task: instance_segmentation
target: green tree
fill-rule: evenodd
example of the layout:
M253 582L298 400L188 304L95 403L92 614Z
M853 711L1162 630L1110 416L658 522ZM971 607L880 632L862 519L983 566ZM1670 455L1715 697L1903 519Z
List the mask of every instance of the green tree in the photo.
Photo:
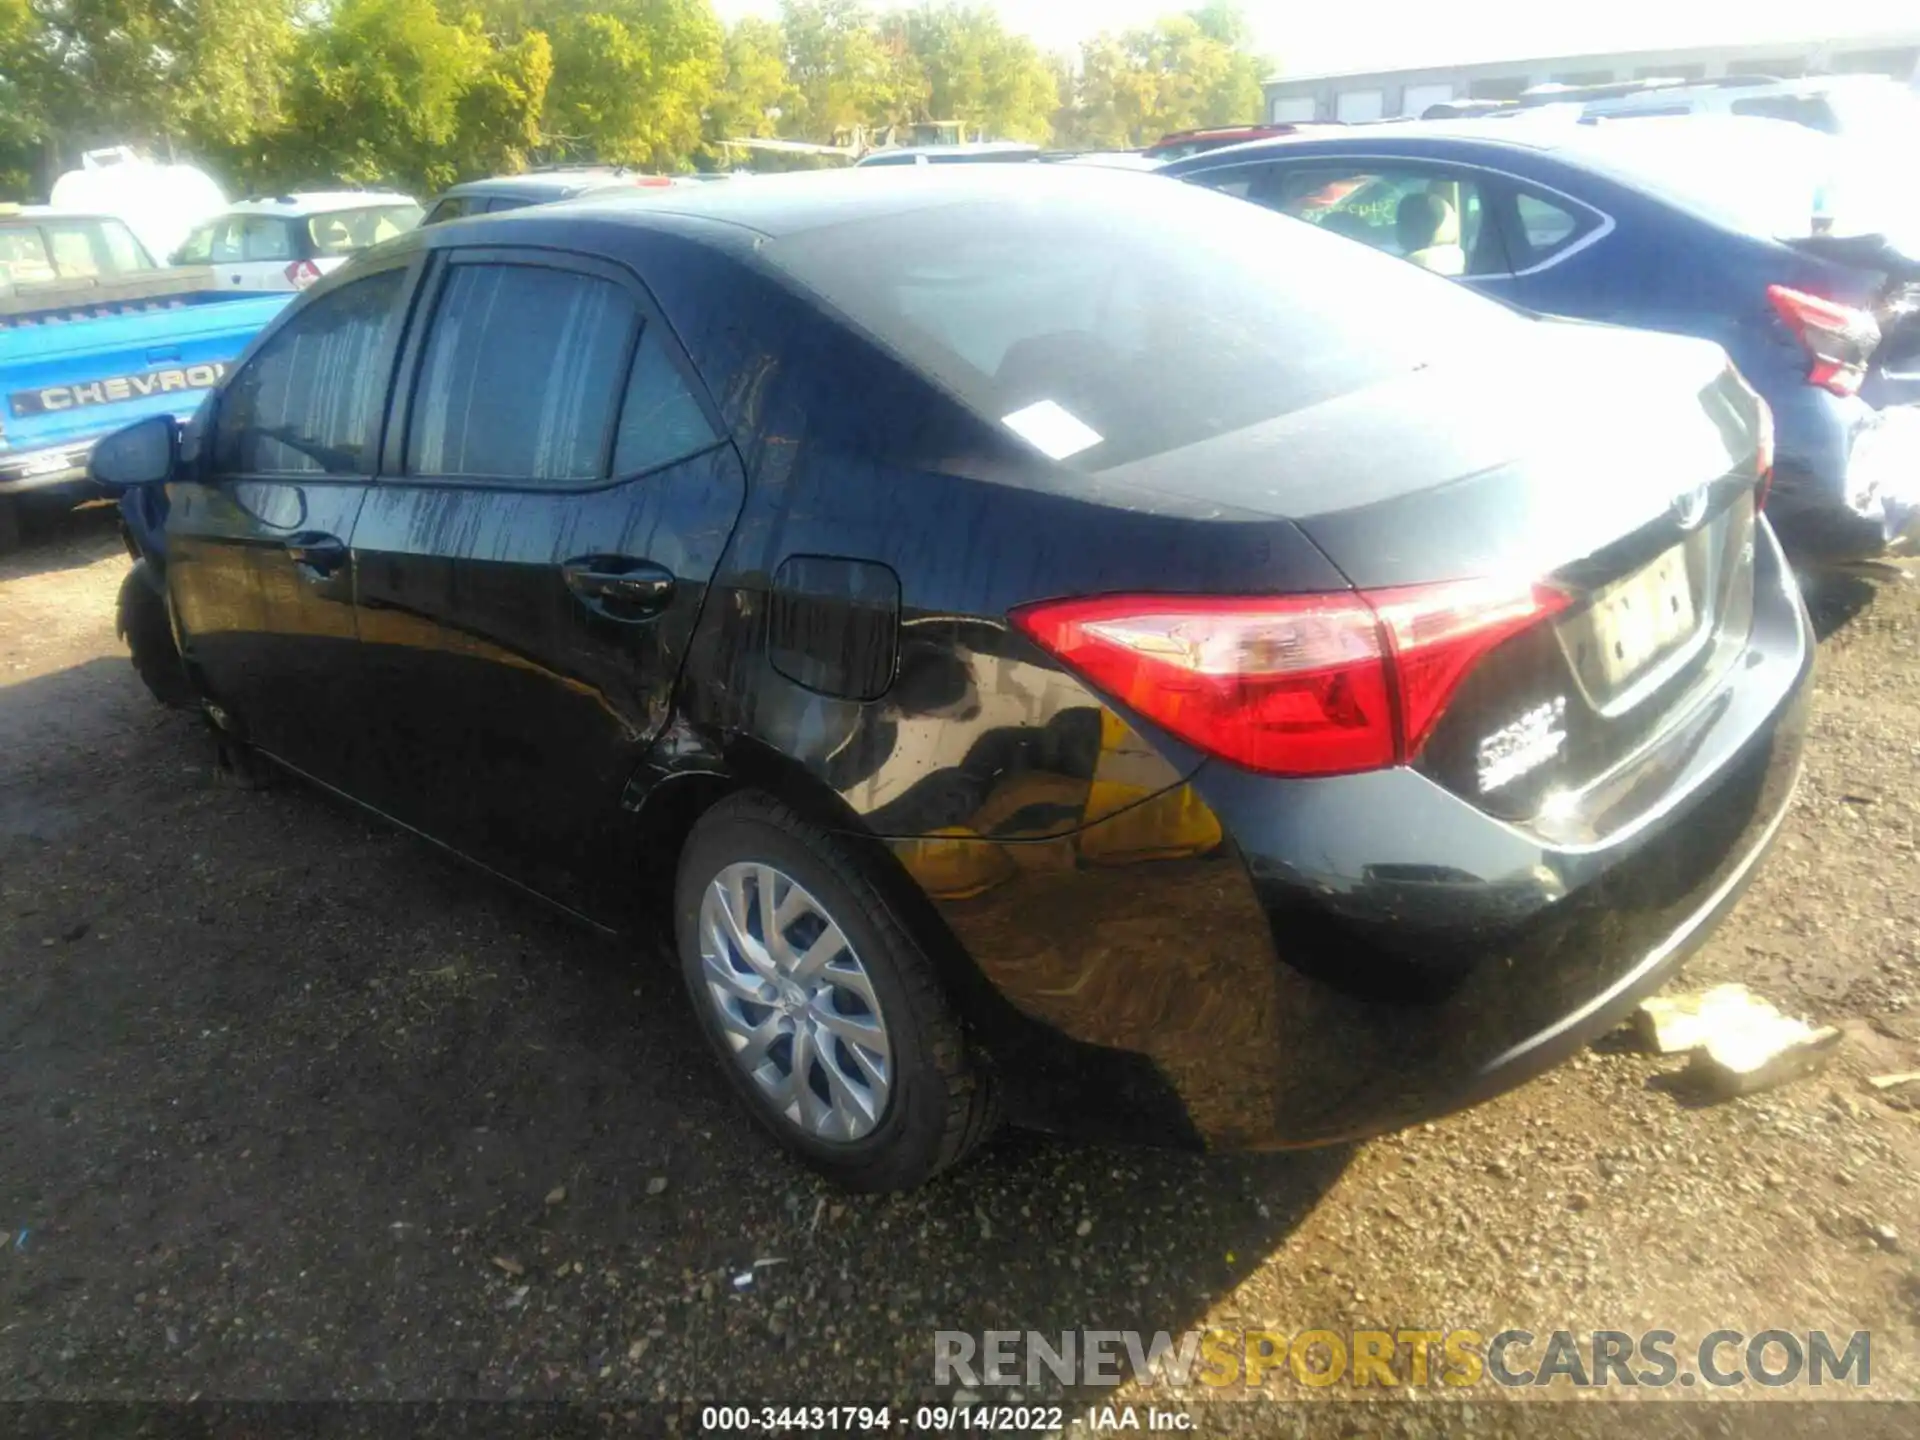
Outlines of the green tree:
M1251 33L1237 7L1213 2L1200 9L1168 17L1118 36L1102 33L1082 44L1072 103L1063 110L1059 126L1070 143L1105 149L1145 145L1170 130L1253 122L1260 114L1262 81L1269 68L1267 62L1249 49Z
M534 9L533 17L552 37L553 79L547 95L546 127L551 145L568 157L670 170L684 169L701 141L702 120L724 73L723 32L708 0L588 0L589 10L556 0L548 7Z
M510 45L494 46L485 66L458 101L455 138L447 161L461 178L522 171L545 143L543 116L554 69L553 49L544 31L527 31Z
M45 146L45 166L55 172L84 148L111 143L145 145L163 153L238 144L275 127L281 116L293 39L293 0L6 0L0 13L0 87L13 133L29 132Z
M786 135L825 140L859 126L878 126L912 118L919 109L923 79L903 45L883 38L873 13L859 0L783 0L781 27L786 37L794 104L781 127Z
M745 17L728 31L724 42L722 78L707 109L705 129L709 142L707 162L724 169L742 162L748 152L719 143L728 139L778 136L783 119L794 104L795 95L787 68L785 38L778 24L758 17Z
M1061 101L1055 69L1029 39L1006 32L995 10L954 0L910 11L906 19L907 37L927 81L923 104L929 118L962 120L994 137L1044 142L1052 135L1054 114Z
M430 0L339 0L325 25L303 36L288 94L289 123L274 145L274 161L288 181L397 184L423 196L469 174L511 166L537 134L550 63L543 38L522 37L504 48L487 35L479 14L449 21Z

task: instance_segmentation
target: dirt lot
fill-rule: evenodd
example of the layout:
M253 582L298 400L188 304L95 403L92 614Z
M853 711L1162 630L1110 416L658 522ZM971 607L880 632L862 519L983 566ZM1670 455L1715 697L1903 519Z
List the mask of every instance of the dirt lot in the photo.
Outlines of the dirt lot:
M245 794L217 783L201 731L146 700L113 633L112 604L127 561L98 514L76 519L0 565L0 1309L0 1398L654 1398L867 1404L932 1398L932 1330L1231 1327L1620 1329L1873 1331L1871 1395L1920 1399L1920 1085L1876 1092L1864 1077L1920 1067L1920 585L1835 586L1816 606L1827 629L1813 747L1797 808L1758 884L1689 972L1690 980L1744 979L1790 1011L1844 1027L1847 1040L1827 1074L1742 1103L1689 1106L1659 1082L1674 1066L1612 1044L1481 1110L1353 1149L1245 1159L1097 1150L1011 1136L938 1185L911 1197L846 1198L788 1166L730 1108L666 965L587 935L408 839L300 788ZM1454 1419L1478 1432L1512 1394L1481 1386Z

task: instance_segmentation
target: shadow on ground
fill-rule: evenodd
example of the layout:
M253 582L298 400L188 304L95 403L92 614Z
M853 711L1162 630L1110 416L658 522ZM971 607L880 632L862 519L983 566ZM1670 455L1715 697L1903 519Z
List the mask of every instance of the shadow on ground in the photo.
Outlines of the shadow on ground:
M118 509L110 503L97 503L73 510L27 509L21 518L19 540L14 549L0 549L0 581L20 579L75 567L97 560L100 538L114 534L118 527Z
M148 707L124 662L99 661L0 689L0 729L16 739L0 798L0 1154L0 1229L0 1396L703 1397L901 1402L930 1395L934 1330L1184 1329L1284 1241L1346 1164L1346 1151L1232 1159L1080 1147L1009 1135L960 1172L907 1197L848 1197L796 1170L738 1115L694 1029L672 965L635 947L590 936L418 842L299 787L248 795L217 785L196 722ZM127 717L124 726L69 742L17 721L54 704Z

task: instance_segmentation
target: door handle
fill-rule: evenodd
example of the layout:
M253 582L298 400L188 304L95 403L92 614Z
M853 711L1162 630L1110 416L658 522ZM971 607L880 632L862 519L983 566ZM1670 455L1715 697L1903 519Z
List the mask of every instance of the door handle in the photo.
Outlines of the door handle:
M605 555L582 557L564 562L561 568L565 584L588 608L608 618L626 623L639 623L657 618L668 607L676 584L672 572L652 562Z
M348 557L348 546L336 536L322 532L304 531L290 536L284 543L285 551L294 564L312 573L314 578L326 578L343 565Z

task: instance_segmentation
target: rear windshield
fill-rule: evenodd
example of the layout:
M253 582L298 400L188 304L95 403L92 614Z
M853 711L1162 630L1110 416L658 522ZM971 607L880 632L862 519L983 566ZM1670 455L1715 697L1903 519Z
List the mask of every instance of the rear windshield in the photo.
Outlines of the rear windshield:
M57 280L86 279L145 271L156 267L127 227L119 220L52 217L0 228L0 281L17 284Z
M419 205L408 203L313 215L305 222L314 254L318 256L341 256L363 249L412 229L420 223L423 212Z
M1253 205L1191 186L1088 167L1050 198L1039 191L954 202L800 233L769 242L762 255L982 417L1003 426L1054 459L1091 472L1152 456L1281 416L1396 375L1522 322L1500 306L1439 277Z

